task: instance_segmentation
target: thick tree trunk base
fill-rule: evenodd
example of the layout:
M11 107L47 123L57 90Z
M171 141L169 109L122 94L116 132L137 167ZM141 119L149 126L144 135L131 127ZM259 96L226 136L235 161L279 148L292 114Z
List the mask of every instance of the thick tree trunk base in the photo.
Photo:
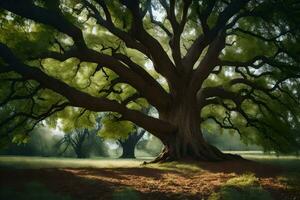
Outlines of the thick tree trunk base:
M211 154L206 156L200 155L202 156L196 155L186 155L178 158L171 154L170 153L167 148L164 148L162 152L153 160L149 162L144 162L144 164L164 163L168 162L177 161L187 162L192 161L196 161L215 162L226 161L241 160L245 160L244 158L239 155L235 154L225 153L221 152L220 150L213 146L209 145L211 149L214 153L213 155Z
M149 163L160 163L174 161L209 161L211 162L231 160L240 160L244 159L239 155L227 154L223 153L217 148L213 146L206 142L203 136L201 128L201 121L198 110L195 106L197 104L194 98L184 91L181 95L182 99L180 99L167 111L159 113L160 119L167 121L177 127L173 134L169 135L162 139L162 141L165 146L163 150L159 156Z

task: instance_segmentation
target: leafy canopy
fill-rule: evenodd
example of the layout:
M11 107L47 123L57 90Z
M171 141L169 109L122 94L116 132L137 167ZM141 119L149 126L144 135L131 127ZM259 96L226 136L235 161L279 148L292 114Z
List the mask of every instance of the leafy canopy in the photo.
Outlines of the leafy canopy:
M111 66L109 62L98 63L93 59L83 59L84 55L72 54L81 43L76 34L66 31L54 22L48 24L38 18L9 7L9 3L0 3L3 8L0 12L1 33L0 42L6 45L20 61L29 67L39 69L44 73L80 91L95 97L105 98L125 106L129 109L140 111L151 104L159 109L161 106L149 95L140 79L131 79L131 75L123 75L122 68L129 69L138 74L148 73L145 83L155 80L159 86L154 84L155 92L161 94L166 93L172 95L173 89L172 76L160 69L159 61L151 52L143 51L144 41L138 39L139 28L136 22L135 3L139 2L138 7L146 33L155 38L173 64L179 68L178 63L188 55L196 41L213 33L214 28L223 23L230 6L246 3L226 20L225 25L218 29L218 35L225 32L226 36L224 47L214 60L218 60L199 89L205 96L204 106L199 112L202 119L202 128L212 131L229 128L234 134L239 134L243 142L251 144L256 143L268 150L287 152L299 150L300 92L299 80L300 74L300 62L299 58L300 48L300 5L296 0L232 1L152 0L131 1L87 0L24 0L27 9L37 8L51 12L65 20L65 25L69 28L69 23L81 30L86 47L102 55L104 61L108 56L118 60L116 66ZM58 94L37 81L30 80L13 70L3 70L10 64L4 59L0 59L0 80L0 123L1 143L10 140L25 142L29 131L46 118L46 123L54 127L58 125L66 132L79 127L92 128L98 115L96 110L70 107L74 105L63 95ZM104 126L99 134L111 138L125 138L134 127L132 123L123 119L123 115L112 110L103 119ZM193 64L191 70L196 73L209 53L210 44L206 44ZM178 44L176 39L179 29L181 20L183 26ZM143 85L132 84L137 82Z

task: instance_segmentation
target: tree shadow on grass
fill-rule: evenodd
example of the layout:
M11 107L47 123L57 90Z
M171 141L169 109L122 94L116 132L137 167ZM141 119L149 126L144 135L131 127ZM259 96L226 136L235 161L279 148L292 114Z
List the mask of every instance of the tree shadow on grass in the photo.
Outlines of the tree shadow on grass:
M11 200L71 200L71 197L65 195L57 194L52 192L46 187L42 184L38 182L32 181L34 182L29 182L25 184L22 188L17 188L10 186L1 186L0 191L0 199Z
M240 195L240 197L247 196L248 192L258 194L261 188L256 185L252 185L241 188L226 184L229 180L247 172L255 172L253 176L261 175L261 177L267 175L271 176L275 171L270 172L265 166L257 163L248 161L239 162L229 161L231 162L208 163L204 162L190 163L170 163L156 167L149 166L136 168L106 168L102 169L88 168L41 169L0 169L0 187L4 186L12 188L22 191L27 182L34 181L40 183L53 193L63 197L69 197L73 199L88 200L98 199L113 200L132 200L153 199L157 200L196 199L207 199L212 193L216 196L209 197L212 198L220 195ZM263 191L261 196L266 193ZM15 200L19 198L13 198Z
M110 178L122 179L126 179L126 176L132 175L145 177L157 179L161 178L162 174L164 173L163 171L159 169L155 169L143 168L131 167L133 168L78 168L80 169L66 168L63 170L81 174L82 175L87 175L94 176L92 175Z
M159 164L149 165L151 167L163 170L170 171L178 172L186 176L186 174L193 173L201 171L205 171L215 173L222 173L229 174L234 173L238 175L248 173L252 173L259 177L273 177L283 173L283 171L281 168L268 164L260 163L255 161L247 160L224 161L216 162L212 162L194 161L186 160L182 162L172 162Z
M28 182L35 182L42 185L53 195L57 195L56 199L52 198L54 200L62 200L58 197L69 197L73 199L88 200L96 199L99 200L103 199L104 200L132 200L163 199L167 200L172 199L201 199L199 194L183 193L179 190L166 190L159 185L160 180L165 172L161 170L148 168L130 168L108 169L90 169L87 168L83 169L41 169L37 170L21 169L5 169L0 170L0 187L9 193L12 188L14 192L19 190L21 195L14 196L6 196L7 200L11 199L16 200L24 200L21 196L27 186ZM46 193L41 190L36 191L32 190L28 192L29 197L39 193L39 191ZM46 197L39 199L48 200ZM176 186L171 186L175 188Z

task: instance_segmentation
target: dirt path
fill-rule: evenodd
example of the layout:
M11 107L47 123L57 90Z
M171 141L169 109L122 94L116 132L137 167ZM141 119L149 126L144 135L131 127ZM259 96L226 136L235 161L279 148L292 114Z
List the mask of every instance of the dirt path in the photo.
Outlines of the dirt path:
M87 168L37 169L20 169L16 170L10 169L0 169L0 187L12 187L19 191L27 182L38 182L44 185L52 192L80 200L107 200L111 199L118 200L124 200L128 199L132 200L145 199L157 200L164 199L168 200L179 199L207 199L213 192L217 192L228 180L246 173L254 173L261 186L271 194L274 199L300 199L300 193L289 191L287 186L276 178L280 175L281 171L272 167L258 164L253 162L226 162L222 163L200 163L201 170L193 170L170 165L165 166L162 168L149 167L131 168L105 168L101 169Z

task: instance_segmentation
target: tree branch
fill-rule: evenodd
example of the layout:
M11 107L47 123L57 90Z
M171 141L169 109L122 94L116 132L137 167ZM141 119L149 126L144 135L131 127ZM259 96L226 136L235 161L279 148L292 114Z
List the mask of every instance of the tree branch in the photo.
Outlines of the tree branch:
M213 42L218 35L220 31L224 29L226 26L226 24L230 18L241 10L250 0L233 0L225 9L219 16L217 20L216 25L212 28L205 34L200 35L194 42L189 49L183 59L183 61L184 65L188 67L189 70L193 69L193 67L196 62L203 51L211 42Z
M79 28L75 26L71 23L65 19L65 18L61 13L39 7L28 1L24 1L12 0L8 1L4 0L0 0L0 7L21 16L44 24L49 25L55 28L61 32L66 34L73 38L74 42L78 48L86 47L82 32Z
M135 35L136 39L141 43L149 50L150 54L150 58L153 62L155 70L167 79L169 86L169 87L171 91L175 88L179 78L174 65L163 48L158 41L154 38L144 29L141 15L140 14L139 5L139 1L137 0L127 1L129 0L123 0L122 3L130 10L133 17L133 21L131 29L131 34Z
M0 55L4 60L4 61L13 66L15 72L19 73L24 77L28 79L32 79L40 83L42 86L52 90L57 93L62 95L68 99L71 106L78 107L83 107L89 110L97 112L104 111L110 111L120 113L125 120L129 120L133 122L147 130L155 135L158 135L163 138L169 133L174 132L174 127L167 122L157 119L148 116L138 111L128 109L125 106L114 101L99 97L94 97L86 93L79 91L63 82L47 75L40 70L36 68L30 67L23 64L19 61L5 45L0 44Z
M215 40L209 47L206 54L195 71L193 75L192 79L190 83L190 87L192 91L193 95L194 93L195 95L200 88L202 84L205 80L210 74L218 63L218 57L220 53L225 46L225 36L226 38L225 32L221 32L217 38Z

